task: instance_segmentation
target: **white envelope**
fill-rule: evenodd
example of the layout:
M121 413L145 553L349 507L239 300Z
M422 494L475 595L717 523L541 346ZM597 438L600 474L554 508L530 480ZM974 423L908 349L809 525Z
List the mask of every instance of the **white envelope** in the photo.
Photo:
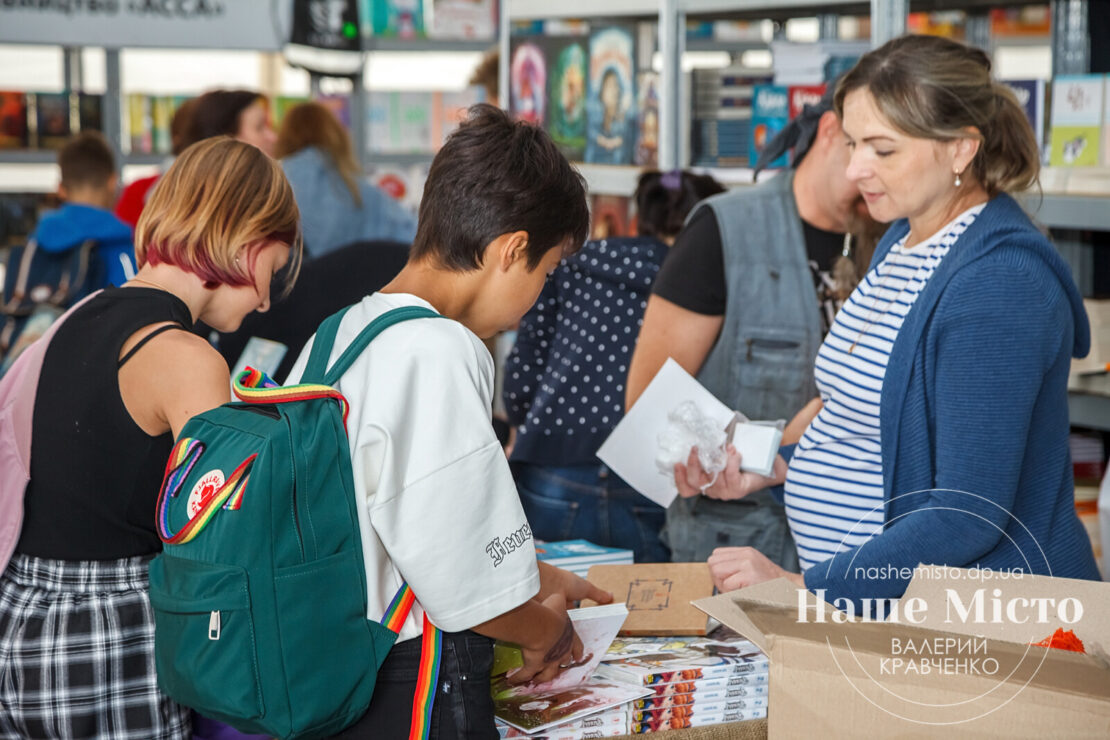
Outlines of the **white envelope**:
M658 436L668 425L667 415L677 406L686 401L694 401L703 415L719 422L720 428L724 429L733 417L734 413L672 359L668 359L641 396L601 446L597 454L604 463L644 496L666 508L678 494L672 474L660 472L655 463L658 446ZM751 422L736 424L733 443L742 458L741 469L769 476L781 439L781 431L776 427Z

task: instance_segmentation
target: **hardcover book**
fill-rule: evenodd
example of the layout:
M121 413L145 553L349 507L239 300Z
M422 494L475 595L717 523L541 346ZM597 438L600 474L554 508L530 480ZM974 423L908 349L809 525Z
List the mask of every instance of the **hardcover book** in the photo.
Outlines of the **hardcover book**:
M752 135L750 143L749 162L754 165L763 149L788 123L789 115L788 88L776 85L755 85L753 93ZM782 168L788 165L786 153L767 164L771 168Z
M104 97L101 95L85 93L78 93L78 115L79 131L85 131L90 130L103 131L103 103Z
M1054 166L1081 166L1098 165L1100 161L1100 142L1103 111L1104 75L1064 75L1053 80L1049 163Z
M1003 83L1013 91L1018 102L1022 107L1033 130L1039 149L1043 149L1044 144L1045 112L1045 99L1046 85L1044 80L1036 79L1027 79L1025 80L1004 80Z
M28 145L27 107L27 101L24 93L15 91L0 91L0 149L12 149L23 148Z
M572 38L553 42L550 49L551 69L548 86L548 129L553 139L568 159L581 161L584 155L586 138L586 113L585 109L587 68L586 44L581 40Z
M130 152L134 154L146 154L153 152L153 120L152 101L150 97L142 94L129 94L126 99L127 107L127 115Z
M71 95L67 93L37 93L35 97L36 101L36 134L38 147L48 149L61 149L74 132L73 124L74 112L71 107L72 103Z
M670 639L656 637L655 652L640 652L644 644L637 645L637 654L631 657L621 657L623 645L617 643L598 668L598 675L609 679L647 686L711 678L725 678L738 675L764 673L768 670L768 658L751 642L739 637L725 637L719 640L708 637L678 637Z
M634 164L652 169L658 167L659 119L659 75L654 72L645 72L640 74L638 85L637 124L637 135L634 156Z
M621 635L702 635L706 634L707 618L705 614L691 605L690 601L714 595L714 588L711 574L706 563L643 563L630 565L594 565L589 569L588 580L603 589L612 593L615 601L623 601L630 614L621 631Z
M547 90L547 63L541 45L531 37L526 40L514 40L510 57L510 111L516 119L542 126L546 120Z
M585 162L599 164L626 165L632 163L632 151L636 138L635 117L634 41L631 31L621 25L597 29L591 35L589 43L589 63L586 107L587 123Z
M720 724L728 722L737 722L767 717L767 709L763 708L727 711L705 716L694 716L691 712L690 716L677 716L673 713L669 715L664 715L644 721L630 721L629 734L643 734L662 731Z

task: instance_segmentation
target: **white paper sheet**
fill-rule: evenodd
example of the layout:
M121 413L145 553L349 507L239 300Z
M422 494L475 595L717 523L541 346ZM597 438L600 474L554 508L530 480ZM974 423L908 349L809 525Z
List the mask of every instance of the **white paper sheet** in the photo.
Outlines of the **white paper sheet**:
M684 401L693 401L704 415L719 421L723 430L734 415L732 411L714 396L672 359L668 359L634 405L598 450L598 457L611 469L647 498L665 507L678 495L672 474L661 473L654 462L658 446L657 437L666 427L669 412ZM742 469L769 475L781 438L781 432L774 427L748 423L736 425L733 443L742 458Z

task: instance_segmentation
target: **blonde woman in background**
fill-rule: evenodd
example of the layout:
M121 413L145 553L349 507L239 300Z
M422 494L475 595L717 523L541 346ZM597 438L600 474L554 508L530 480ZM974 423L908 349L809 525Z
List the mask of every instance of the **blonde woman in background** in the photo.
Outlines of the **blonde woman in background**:
M283 117L275 151L292 186L302 214L304 241L309 254L316 257L353 243L364 241L390 241L411 243L416 231L416 218L399 203L364 178L354 154L348 132L330 111L320 103L310 102L292 107Z

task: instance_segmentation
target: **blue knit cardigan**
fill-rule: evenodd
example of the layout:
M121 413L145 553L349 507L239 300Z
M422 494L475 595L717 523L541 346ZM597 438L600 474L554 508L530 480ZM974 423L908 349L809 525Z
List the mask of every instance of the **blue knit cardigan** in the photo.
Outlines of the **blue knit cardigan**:
M873 539L810 568L803 577L809 590L825 589L825 600L848 599L863 609L861 599L900 598L914 567L920 563L1014 571L1086 579L1099 579L1089 540L1075 513L1066 388L1071 356L1084 357L1090 346L1089 326L1082 301L1065 262L1011 197L1002 194L992 199L936 269L904 321L890 355L879 404L884 491L884 530ZM910 228L904 219L892 225L875 252L873 267ZM782 448L788 461L794 449Z

